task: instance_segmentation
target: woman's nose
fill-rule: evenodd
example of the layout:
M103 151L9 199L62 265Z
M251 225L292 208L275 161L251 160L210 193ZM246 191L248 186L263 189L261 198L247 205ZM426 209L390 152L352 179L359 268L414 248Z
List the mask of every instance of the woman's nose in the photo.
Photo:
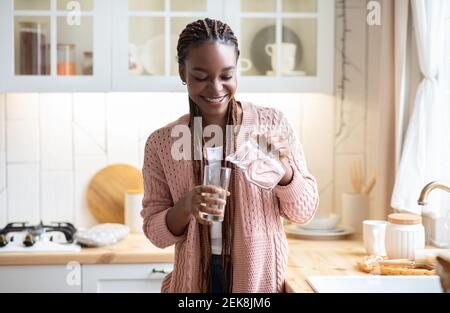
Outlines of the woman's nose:
M210 85L213 91L217 93L222 91L224 88L224 87L221 81L219 80L221 79L216 79L210 82L212 83Z

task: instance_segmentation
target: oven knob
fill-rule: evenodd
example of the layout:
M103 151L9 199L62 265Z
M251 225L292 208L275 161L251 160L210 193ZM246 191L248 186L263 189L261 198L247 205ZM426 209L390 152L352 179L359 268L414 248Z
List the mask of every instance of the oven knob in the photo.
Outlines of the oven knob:
M33 236L31 234L27 234L23 242L23 243L26 247L30 247L34 245L35 243Z
M7 245L8 243L8 239L7 241L6 235L2 234L0 236L0 247L3 247Z

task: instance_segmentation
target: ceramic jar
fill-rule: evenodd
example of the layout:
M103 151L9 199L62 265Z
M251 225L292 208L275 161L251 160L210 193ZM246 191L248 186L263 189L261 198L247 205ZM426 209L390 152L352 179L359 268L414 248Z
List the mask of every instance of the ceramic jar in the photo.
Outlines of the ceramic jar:
M143 233L143 220L140 214L142 207L142 203L144 195L144 191L140 189L134 190L128 190L125 192L124 209L124 224L130 228L130 232L135 233Z
M385 242L387 255L389 259L415 259L415 249L425 249L425 234L421 216L410 214L399 213L397 214L392 214L388 216L388 223L386 227Z

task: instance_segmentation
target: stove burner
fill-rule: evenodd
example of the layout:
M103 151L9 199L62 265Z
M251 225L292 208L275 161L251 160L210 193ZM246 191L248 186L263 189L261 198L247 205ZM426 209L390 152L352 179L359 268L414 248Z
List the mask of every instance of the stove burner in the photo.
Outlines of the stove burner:
M15 232L26 232L26 235L23 241L23 243L26 247L30 247L34 245L36 241L41 239L44 234L50 232L61 232L64 236L67 243L73 243L73 237L77 230L71 223L61 222L52 222L51 225L44 225L42 221L37 225L27 225L29 224L24 222L16 223L10 223L6 225L4 229L0 229L0 247L6 246L9 242L14 240L13 235L8 242L7 234ZM53 241L53 236L51 236L49 241Z

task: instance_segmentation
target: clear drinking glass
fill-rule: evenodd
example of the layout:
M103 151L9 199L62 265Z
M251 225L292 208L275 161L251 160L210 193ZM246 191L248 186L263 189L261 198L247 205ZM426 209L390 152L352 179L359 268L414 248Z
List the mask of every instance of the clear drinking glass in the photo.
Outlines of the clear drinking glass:
M206 165L204 169L204 174L203 185L211 185L216 186L228 191L229 182L231 174L231 169L229 168L217 166L212 166ZM221 205L209 205L210 208L221 211L221 214L218 215L202 212L201 215L202 218L208 221L218 222L222 222L224 218L225 208L225 204ZM210 197L218 198L222 199L226 201L226 194L211 194Z

